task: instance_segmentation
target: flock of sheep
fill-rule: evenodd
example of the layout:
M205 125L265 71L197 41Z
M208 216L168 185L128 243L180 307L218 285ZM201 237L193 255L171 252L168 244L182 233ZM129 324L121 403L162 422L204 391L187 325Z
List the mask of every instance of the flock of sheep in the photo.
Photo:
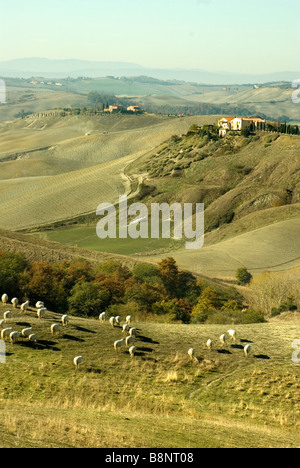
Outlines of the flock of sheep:
M15 331L7 325L12 318L12 311L6 311L3 316L3 320L0 320L1 338L4 342L7 338L14 345L22 336L22 339L27 339L27 341L37 343L37 336L32 327L25 328L21 331ZM122 332L124 335L129 334L122 339L114 342L114 348L117 352L124 344L129 348L129 355L133 358L137 350L137 348L132 344L137 334L137 329L129 326L133 318L128 314L126 321L122 327ZM68 326L70 320L68 315L62 315L61 319L61 324L56 323L51 324L50 331L53 336L59 333L61 329L61 325L64 327ZM40 321L44 318L47 311L44 302L38 301L35 305L37 312L37 317ZM121 326L121 316L111 317L109 321L112 327ZM76 356L73 361L77 369L83 360L83 356ZM29 301L28 301L20 305L20 310L25 313L29 307ZM16 298L12 298L11 303L15 309L19 306L19 300ZM4 305L8 304L9 299L7 294L3 294L1 300ZM99 317L100 323L105 323L107 316L104 311Z
M236 330L229 329L227 332L233 343L236 343L237 337L237 335ZM244 347L243 351L245 356L247 357L249 356L251 352L251 348L250 344L248 344ZM222 334L220 337L220 343L222 347L225 346L226 342L226 334ZM189 348L188 353L189 357L193 360L195 357L195 349L193 348ZM213 341L209 338L206 344L206 345L210 352L213 348Z
M129 354L132 359L135 356L137 349L132 343L137 335L137 329L130 327L132 320L132 316L128 315L124 324L121 327L122 320L120 316L113 316L109 318L109 324L114 328L117 326L122 328L122 333L126 337L115 341L113 345L115 350L116 351L120 350L121 347L125 344L128 349ZM83 361L83 356L78 356L74 358L74 364L77 369ZM107 316L106 312L102 312L99 317L100 323L102 324L107 321ZM125 335L128 334L128 336Z
M137 336L137 329L130 326L132 321L132 316L128 315L123 326L121 317L119 316L109 318L110 325L114 328L117 326L122 329L123 338L114 342L113 345L116 352L125 345L128 349L129 354L132 359L136 355L137 348L132 344ZM0 319L1 338L4 342L8 338L12 344L16 343L21 337L31 342L37 343L37 336L32 327L25 328L21 331L15 331L7 325L12 316L11 311L5 311L2 321ZM37 319L42 320L45 316L47 310L44 303L42 301L38 301L35 306L37 311ZM53 323L50 328L50 331L53 336L61 331L61 325L58 323ZM83 361L83 356L76 356L73 361L76 368L76 370ZM62 315L61 320L62 327L68 326L69 322L69 315ZM234 344L237 338L235 330L228 330L228 334ZM102 312L99 317L100 323L102 324L107 321L107 316L106 312ZM20 305L21 312L26 312L29 307L29 301L28 301ZM248 343L243 350L246 357L250 356L251 347ZM191 347L188 351L188 355L192 361L195 357L195 349ZM222 334L220 337L220 342L223 348L226 343L226 334ZM14 308L17 308L19 303L18 298L14 298L10 301ZM9 299L7 294L3 294L1 299L3 304L7 304ZM206 344L210 352L213 348L213 342L210 338Z
M15 331L10 327L6 326L12 318L12 313L9 309L8 311L4 312L3 318L0 322L1 333L0 336L3 341L9 339L12 344L15 344L21 337L26 339L30 342L37 343L37 336L34 332L33 327L29 327L25 328L21 331ZM37 310L37 319L42 320L45 316L47 309L42 301L38 301L35 306ZM51 325L50 330L51 334L54 335L60 331L61 328L59 323L55 323ZM69 323L69 319L68 315L63 315L61 319L62 326L67 326ZM29 301L25 301L27 302L21 304L20 309L22 312L26 312L29 307ZM8 304L9 299L7 294L2 294L1 300L4 305ZM15 309L18 307L19 302L17 298L12 298L11 303Z

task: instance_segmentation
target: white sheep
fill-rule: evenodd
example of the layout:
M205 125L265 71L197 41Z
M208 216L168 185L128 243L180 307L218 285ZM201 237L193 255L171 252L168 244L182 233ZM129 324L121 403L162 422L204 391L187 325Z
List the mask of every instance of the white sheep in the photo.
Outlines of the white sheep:
M41 321L42 317L43 319L47 310L46 308L42 308L37 311L37 315L38 319L40 319Z
M249 344L245 346L244 349L244 353L246 357L248 357L251 351L251 347Z
M13 318L12 317L12 315L10 311L6 311L4 314L4 322L7 323L9 319Z
M21 333L17 331L14 331L10 333L10 340L12 344L16 343L21 334Z
M28 337L32 334L33 330L32 328L27 328L23 329L21 333L23 337Z
M11 302L14 308L18 308L17 307L19 303L18 297L17 299L16 297L12 299Z
M9 299L7 294L3 294L1 299L3 304L7 304L8 300Z
M129 325L126 323L123 325L122 332L124 333L128 332L130 329Z
M35 343L37 342L37 338L36 334L30 334L28 338L29 342L35 342Z
M81 364L83 360L82 356L79 356L75 357L73 362L74 362L75 367L78 369L80 364Z
M8 328L1 330L1 339L4 340L5 340L6 336L9 336L10 334L13 330L12 328Z
M114 348L116 351L122 347L124 343L124 339L116 341L114 343Z
M115 319L117 325L121 325L121 322L122 320L120 316L116 316Z
M106 319L106 312L101 312L103 313L100 313L99 317L100 323L104 323Z
M213 342L210 338L207 342L207 348L211 351L213 346Z
M226 341L226 335L224 334L223 333L220 337L220 341L222 345L225 345Z
M236 331L234 330L228 330L228 333L231 338L235 343L236 341Z
M37 310L38 309L44 308L44 302L40 301L38 301L35 306Z
M115 322L115 317L111 317L109 320L110 325L113 327L115 327L116 321Z
M130 336L137 336L137 329L135 328L130 328L129 333Z
M60 332L60 325L55 323L56 324L52 324L51 327L51 334L54 335L55 335L55 334Z
M195 357L195 352L194 348L190 348L188 351L189 358L190 357L193 361L194 355Z
M126 318L126 322L129 326L131 323L132 319L131 315L128 315Z
M129 353L131 358L133 358L137 350L138 349L134 346L131 346L129 349Z
M130 346L134 341L134 337L132 336L127 336L125 340L126 347L130 347Z
M21 310L22 312L26 312L29 307L29 303L30 305L29 301L27 301L22 304L21 305Z
M62 319L62 323L63 327L64 327L68 326L69 322L69 316L65 314L64 316L63 314L61 321Z

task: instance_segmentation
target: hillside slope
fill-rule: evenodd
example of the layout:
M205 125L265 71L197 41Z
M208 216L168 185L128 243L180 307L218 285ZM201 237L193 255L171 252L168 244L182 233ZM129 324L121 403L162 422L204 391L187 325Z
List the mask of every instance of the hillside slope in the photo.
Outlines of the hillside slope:
M146 184L152 187L150 196L143 197L146 203L160 202L205 203L205 226L206 234L205 247L199 252L178 251L173 253L180 266L209 275L232 276L237 268L241 266L249 267L254 273L269 269L284 269L292 267L300 261L300 242L298 234L300 225L300 174L300 139L296 137L273 135L262 133L248 139L238 136L229 136L222 140L214 141L198 135L193 135L170 141L158 149L155 154L137 160L129 168L129 172L137 173L140 165L142 172L148 171L148 178Z
M96 211L98 205L103 202L114 203L120 195L128 191L128 182L122 173L128 163L151 150L174 134L186 132L194 120L200 124L206 117L193 118L189 117L181 119L147 115L135 116L118 115L88 116L83 115L62 117L61 112L48 112L46 117L33 116L0 125L0 192L1 196L0 217L0 227L7 229L16 230L47 224ZM217 117L211 117L211 121L215 121Z

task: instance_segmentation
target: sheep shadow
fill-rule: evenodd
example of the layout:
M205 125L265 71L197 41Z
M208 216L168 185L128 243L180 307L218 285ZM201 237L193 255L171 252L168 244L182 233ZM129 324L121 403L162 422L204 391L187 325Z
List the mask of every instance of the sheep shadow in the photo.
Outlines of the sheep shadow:
M244 349L244 346L236 344L235 344L231 345L232 350L233 349L237 349L242 350Z
M61 351L60 349L56 347L57 343L52 341L44 340L40 340L36 343L26 342L23 343L31 346L32 347L36 349L43 350L48 349L54 351Z
M97 333L93 330L88 329L78 326L74 327L76 330L81 332L95 334Z
M216 351L220 354L230 355L232 354L229 350L225 349L219 349Z
M260 354L258 355L254 355L254 358L259 359L266 360L270 360L271 358L267 355Z
M87 373L97 374L101 374L102 373L101 369L91 367L86 369Z
M65 334L61 336L63 337L61 338L68 340L82 343L86 341L84 339L73 336L71 335Z
M152 348L146 347L138 347L137 349L138 351L142 351L144 353L152 353L154 350Z
M151 338L141 335L138 335L139 340L145 343L156 344L160 344L159 342L155 341Z
M240 342L243 343L253 344L253 341L246 339L241 339Z
M23 327L31 327L31 324L27 322L16 322L16 325Z

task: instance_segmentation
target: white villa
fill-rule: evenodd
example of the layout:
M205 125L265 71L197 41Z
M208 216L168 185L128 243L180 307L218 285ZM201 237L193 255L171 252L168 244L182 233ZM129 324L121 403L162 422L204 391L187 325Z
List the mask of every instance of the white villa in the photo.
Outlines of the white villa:
M240 131L246 128L250 128L251 127L255 130L263 130L265 127L266 121L260 118L255 118L233 117L224 117L218 121L219 131L220 136L225 136L227 132L231 130L234 131Z

